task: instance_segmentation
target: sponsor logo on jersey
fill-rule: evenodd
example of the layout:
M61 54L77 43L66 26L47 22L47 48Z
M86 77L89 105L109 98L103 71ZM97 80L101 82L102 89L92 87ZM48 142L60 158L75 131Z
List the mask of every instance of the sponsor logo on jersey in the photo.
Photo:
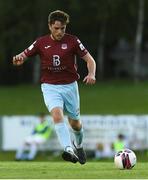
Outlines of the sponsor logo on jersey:
M67 49L67 43L66 45L65 43L61 45L61 49Z
M60 61L60 56L58 55L53 55L53 66L59 66L61 62Z

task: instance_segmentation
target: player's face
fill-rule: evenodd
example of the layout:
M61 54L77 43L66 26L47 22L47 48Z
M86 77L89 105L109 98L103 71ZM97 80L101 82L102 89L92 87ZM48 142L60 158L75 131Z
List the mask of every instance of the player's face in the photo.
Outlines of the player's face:
M53 24L49 24L49 28L51 33L52 38L59 41L60 40L62 39L65 33L66 28L66 24L64 24L59 21L55 21L55 23Z

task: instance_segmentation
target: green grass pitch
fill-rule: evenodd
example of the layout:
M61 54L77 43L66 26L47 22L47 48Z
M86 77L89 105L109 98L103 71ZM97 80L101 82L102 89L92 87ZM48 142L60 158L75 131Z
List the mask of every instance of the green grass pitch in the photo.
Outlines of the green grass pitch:
M117 82L112 81L110 82L97 82L94 86L90 86L83 84L79 83L80 94L81 104L81 114L148 114L148 82L142 82L138 84L134 84L131 82ZM30 115L30 114L34 115L40 112L44 112L48 114L47 108L45 107L40 87L40 85L20 85L16 86L1 86L0 91L0 115Z
M144 179L148 178L148 163L141 162L137 163L135 167L133 169L129 170L119 170L115 168L113 162L89 162L84 165L80 165L79 163L75 164L73 164L69 162L10 162L6 161L0 163L0 178L6 179Z

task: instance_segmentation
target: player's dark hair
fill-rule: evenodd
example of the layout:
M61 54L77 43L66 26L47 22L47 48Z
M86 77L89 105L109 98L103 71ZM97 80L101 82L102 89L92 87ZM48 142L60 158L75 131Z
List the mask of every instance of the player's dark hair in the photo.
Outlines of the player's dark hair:
M69 15L63 11L59 10L57 10L52 12L51 12L48 17L48 22L49 24L53 24L56 22L54 21L59 21L63 24L68 24L69 22Z

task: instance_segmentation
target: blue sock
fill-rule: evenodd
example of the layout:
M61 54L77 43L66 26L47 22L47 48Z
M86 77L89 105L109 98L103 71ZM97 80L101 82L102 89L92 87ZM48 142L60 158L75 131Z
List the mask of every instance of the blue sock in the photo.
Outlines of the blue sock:
M83 144L82 145L83 141L83 129L82 127L79 131L73 130L73 132L75 136L75 140L76 144L75 144L77 148L81 148Z
M55 130L58 137L60 143L64 150L66 150L64 149L68 146L72 147L70 136L69 130L65 122L59 122L61 123L56 123L55 126Z

